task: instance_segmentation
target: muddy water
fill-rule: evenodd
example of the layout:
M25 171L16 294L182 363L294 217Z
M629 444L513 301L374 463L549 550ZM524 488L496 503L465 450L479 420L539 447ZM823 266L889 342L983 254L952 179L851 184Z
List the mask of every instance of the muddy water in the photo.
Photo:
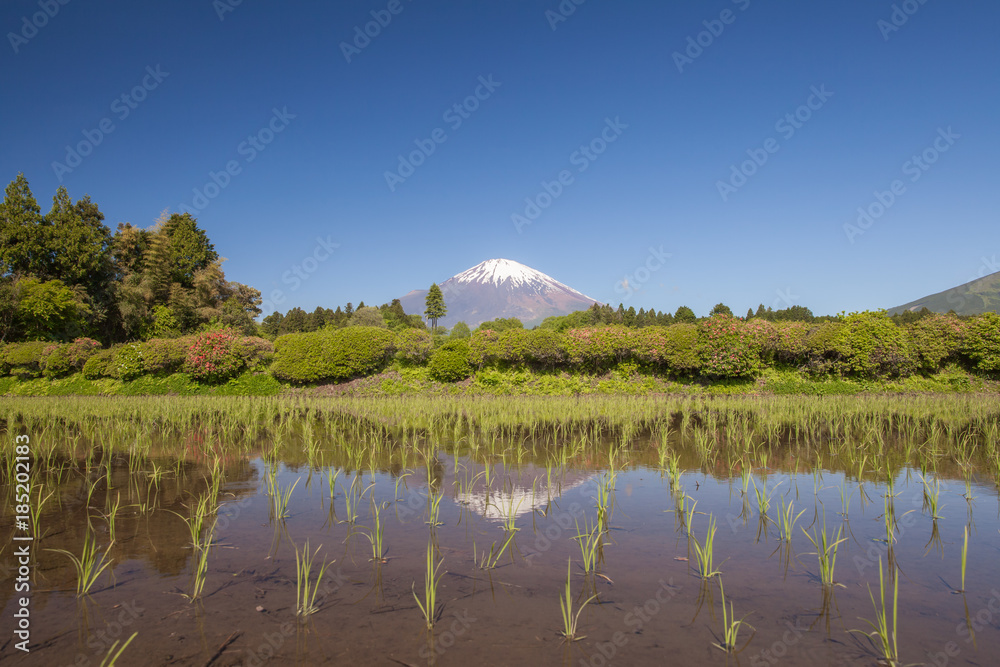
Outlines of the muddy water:
M112 462L110 481L74 462L43 486L56 494L44 504L33 545L30 654L15 649L13 614L16 608L12 503L3 507L2 663L14 665L99 665L113 642L139 633L116 664L123 665L427 665L657 665L668 664L833 665L876 664L882 650L861 633L876 616L868 587L879 601L879 564L899 577L898 646L902 663L996 665L1000 651L1000 507L995 485L973 480L969 499L964 481L941 478L939 520L932 520L917 473L904 469L894 478L892 509L896 517L891 542L885 524L887 485L846 480L843 474L755 470L746 495L741 480L688 469L675 490L661 471L639 466L618 471L613 480L609 523L596 573L584 574L577 527L596 521L599 482L608 474L605 469L490 465L443 453L403 478L384 472L339 472L332 495L326 469L278 464L274 476L283 490L297 483L284 520L273 517L266 481L271 465L259 458L231 459L222 467L216 528L202 597L190 602L194 559L186 524L196 497L211 488L207 466L163 461L164 475L153 485L148 470L129 472L126 461ZM76 573L67 557L48 548L79 553L89 525L112 562L87 597L76 597ZM316 593L317 613L296 617L296 550L306 543L330 564ZM696 503L689 533L703 543L711 515L718 524L713 556L722 576L703 581L692 569L695 557L676 499L687 496L687 508ZM423 597L427 543L442 563L435 626L429 632L412 591ZM815 548L803 533L824 527L831 536L841 533L832 589L821 586ZM575 609L595 595L579 615L578 641L564 641L559 599L565 588L569 559ZM744 619L737 656L723 654L720 579L736 617ZM790 544L781 542L776 521L781 498L802 513ZM373 501L380 507L386 562L372 562ZM504 544L511 520L517 535L491 570L476 566L484 551ZM964 529L970 529L965 592L959 593ZM760 515L754 487L773 493L767 518ZM436 526L430 524L431 496L442 494ZM108 513L118 501L112 544Z

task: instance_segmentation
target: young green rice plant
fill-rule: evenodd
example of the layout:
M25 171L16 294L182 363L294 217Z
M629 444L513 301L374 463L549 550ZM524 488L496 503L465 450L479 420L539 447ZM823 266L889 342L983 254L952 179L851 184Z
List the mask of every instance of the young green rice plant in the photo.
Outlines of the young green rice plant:
M585 636L577 634L577 629L579 617L587 604L597 597L596 595L592 596L585 601L575 613L573 610L573 601L571 589L571 559L568 559L567 579L564 594L560 599L560 603L563 622L563 633L564 640L569 642L583 640Z
M691 539L696 558L697 572L704 580L721 574L721 572L715 569L713 561L714 557L714 539L716 532L716 523L713 515L710 514L708 528L704 544L700 543L692 534Z
M268 483L273 484L270 488L269 493L271 501L270 507L271 511L271 518L282 521L289 516L288 508L291 496L295 488L301 479L300 476L291 486L283 491L277 481Z
M727 653L734 654L741 652L748 645L755 635L756 629L744 621L749 614L740 619L736 619L732 602L729 603L729 607L727 612L726 600L721 576L719 580L723 616L722 623L723 630L721 643L713 643L713 645ZM751 627L754 631L742 648L737 649L738 641L738 636L740 628L745 625Z
M395 488L394 497L397 501L403 499L399 491L401 483L404 483L404 480L412 474L408 471L400 474L397 478L395 482Z
M921 479L923 486L923 507L929 511L933 520L942 518L939 512L944 507L939 504L940 494L940 480L935 477L934 484L929 483L925 476L921 474Z
M425 589L423 603L417 596L414 589L415 583L411 586L411 591L425 619L427 629L432 629L436 618L436 602L437 588L443 574L438 575L438 571L443 563L443 559L436 564L434 562L434 551L432 543L428 543L426 555Z
M763 520L767 519L768 512L770 507L771 499L774 491L783 481L775 485L768 491L766 484L762 482L763 489L758 488L754 479L753 484L757 501L759 515Z
M847 522L849 514L850 500L853 495L853 490L849 492L847 490L847 485L846 480L839 486L839 492L841 500L841 504L842 510L838 514L843 517Z
M440 507L443 497L443 493L440 492L436 493L430 492L428 496L428 521L425 522L433 528L437 526L444 525L439 521Z
M108 557L112 545L110 543L102 555L97 550L96 539L89 526L84 535L84 540L81 554L79 557L69 551L61 549L46 549L64 555L70 559L77 574L77 596L81 597L88 594L104 570L108 568L112 562Z
M969 527L965 526L963 533L963 546L961 552L961 587L958 592L965 592L965 583L967 559L968 549Z
M782 497L778 517L779 538L781 542L791 543L795 525L800 517L807 510L803 509L797 514L793 514L793 508L794 500L790 500L786 506L784 497Z
M871 633L860 630L849 630L867 636L874 646L880 651L882 656L880 662L893 666L898 665L899 656L897 639L898 605L898 576L894 576L891 628L888 618L888 609L886 603L886 596L883 567L880 559L879 564L881 605L876 601L869 585L869 591L876 617L875 621L860 618L873 628Z
M602 531L608 531L610 519L613 511L613 490L615 478L615 474L613 470L605 474L597 483L597 495L596 499L597 515L597 522Z
M811 536L803 527L803 532L817 550L821 583L827 587L842 584L836 584L833 578L838 548L841 543L845 542L848 538L841 538L842 526L838 531L832 542L828 537L825 521L822 529L818 535L815 529Z
M577 535L572 538L578 542L582 553L584 571L588 574L596 570L597 556L602 549L603 535L596 523L592 525L587 521L582 532L577 521L576 523Z
M326 473L331 504L334 502L335 494L336 482L341 472L341 469L335 466L328 467Z
M491 569L495 568L500 559L514 539L517 533L509 532L506 539L498 549L496 540L493 542L489 551L483 553L481 558L477 553L475 543L473 543L474 551L474 561L480 569Z
M135 632L119 647L120 640L116 640L112 643L104 657L100 662L99 667L114 667L117 661L125 650L138 634L138 632Z
M370 541L372 549L372 557L370 561L378 563L387 563L386 552L384 545L384 528L380 519L380 507L372 497L371 501L374 526L368 533L364 533L366 538Z
M307 539L302 550L295 546L297 595L296 599L296 614L301 617L309 616L319 610L316 599L324 573L330 564L325 558L320 566L316 579L312 579L313 562L323 545L318 546L314 552L310 553L308 540Z

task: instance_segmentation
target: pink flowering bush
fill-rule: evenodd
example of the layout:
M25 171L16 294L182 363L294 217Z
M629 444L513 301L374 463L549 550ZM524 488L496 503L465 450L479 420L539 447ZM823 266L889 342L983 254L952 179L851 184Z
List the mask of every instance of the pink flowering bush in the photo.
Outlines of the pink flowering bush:
M762 370L762 353L765 332L762 327L749 325L741 319L723 314L719 314L701 321L698 325L703 374L723 378L754 377Z
M239 337L232 329L222 329L197 335L188 348L184 364L184 370L197 380L212 383L223 382L239 374L247 365L246 353Z

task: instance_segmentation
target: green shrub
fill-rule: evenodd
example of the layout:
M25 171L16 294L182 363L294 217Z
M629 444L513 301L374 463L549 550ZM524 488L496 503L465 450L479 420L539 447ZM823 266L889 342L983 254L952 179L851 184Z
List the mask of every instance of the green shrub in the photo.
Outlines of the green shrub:
M296 383L316 382L329 380L340 381L372 374L383 368L394 352L394 335L390 330L373 327L348 327L341 329L281 335L275 342L275 359L271 369L272 374L280 380Z
M564 339L569 361L577 367L598 372L612 368L624 361L632 359L635 355L635 340L632 334L636 330L617 325L607 327L574 329L567 331Z
M84 378L91 380L96 380L103 377L113 377L110 372L110 368L115 351L114 349L99 350L85 362L82 370Z
M44 367L44 358L46 351L51 352L52 343L44 341L32 341L34 342L12 343L5 346L3 364L9 374L20 379L28 379L38 377L42 374Z
M433 346L433 340L431 334L425 330L415 329L404 329L397 334L395 343L397 360L413 364L424 364L430 357Z
M888 316L884 311L852 313L845 318L843 328L836 340L835 345L839 358L839 366L843 373L867 379L890 377L904 377L912 372L914 365L910 352L906 334Z
M838 342L845 325L840 322L826 322L810 327L805 337L806 357L803 365L804 369L814 374L825 374L840 370L838 363L840 356Z
M932 314L909 325L906 330L914 360L921 371L929 374L936 373L946 362L953 361L962 348L966 329L966 324L953 315Z
M468 378L472 371L469 360L470 354L469 344L464 340L456 340L445 343L432 354L428 366L431 377L440 382L456 382Z
M58 345L46 348L46 353L43 353L44 365L43 375L47 378L53 379L63 377L70 374L76 370L73 366L68 353L68 345Z
M669 326L650 326L634 330L632 336L634 341L632 347L636 359L643 363L660 369L673 375L687 375L696 373L701 367L698 344L698 327L691 324L676 324Z
M977 316L968 321L963 349L964 354L982 371L992 373L1000 371L1000 316L996 313L988 312Z
M717 314L698 323L700 355L702 362L702 373L711 376L723 378L747 378L757 376L763 367L761 354L763 347L763 339L760 327L750 327L742 320L723 314Z
M112 377L126 382L138 377L144 372L142 356L142 347L140 343L129 343L113 348L110 362L106 367L106 373Z
M274 360L274 346L273 342L265 338L254 336L245 336L239 340L238 345L237 352L243 360L246 368L251 370L262 369L269 365Z
M553 368L566 362L567 352L563 335L551 330L525 330L521 328L507 328L499 331L492 329L478 329L469 339L470 362L481 368L487 366L517 367L527 365L539 368Z
M142 356L146 373L157 375L169 375L180 371L184 365L190 344L194 341L194 337L186 337L182 338L153 338L142 343Z
M806 342L811 328L809 324L801 322L789 322L783 321L772 323L773 333L764 343L764 356L776 363L799 366L808 364L809 358L809 347Z

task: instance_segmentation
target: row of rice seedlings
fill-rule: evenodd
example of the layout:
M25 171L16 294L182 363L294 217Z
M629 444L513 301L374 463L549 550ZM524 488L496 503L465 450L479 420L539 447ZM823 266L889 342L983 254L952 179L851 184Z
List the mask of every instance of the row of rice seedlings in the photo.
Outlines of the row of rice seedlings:
M296 614L300 617L308 616L318 611L319 607L316 603L316 599L325 571L333 561L328 562L325 556L314 581L312 578L313 562L323 545L318 546L315 551L310 554L309 542L307 538L301 551L295 545L296 573Z

